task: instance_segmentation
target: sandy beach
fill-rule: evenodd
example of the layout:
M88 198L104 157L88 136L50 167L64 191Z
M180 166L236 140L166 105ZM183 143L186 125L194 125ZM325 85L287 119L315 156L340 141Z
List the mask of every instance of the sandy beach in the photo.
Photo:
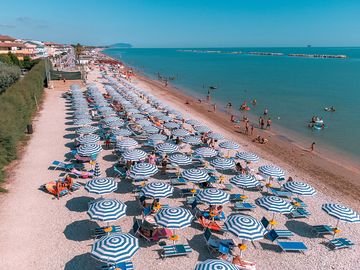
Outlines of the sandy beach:
M47 89L42 108L34 122L34 132L19 161L14 165L6 186L8 193L0 195L0 269L20 268L37 269L64 269L68 270L95 269L101 264L90 256L91 246L94 242L90 235L91 230L102 223L89 220L87 213L88 202L97 196L91 195L83 188L58 200L38 189L41 185L59 177L60 172L47 169L53 160L66 160L73 145L75 128L72 124L71 116L61 95L70 86L59 84L53 90ZM329 251L324 244L331 236L326 238L318 237L311 231L310 225L324 224L335 225L337 221L321 210L321 204L328 202L341 203L359 211L360 181L360 174L357 168L341 166L289 143L284 143L280 138L271 136L269 144L258 145L251 142L251 138L234 130L228 116L220 112L209 112L209 108L170 87L165 88L159 83L137 75L132 80L133 84L142 88L183 113L185 117L196 119L208 126L214 131L221 133L228 139L238 142L242 150L256 152L261 158L255 167L266 164L275 164L283 168L288 176L310 183L319 192L314 197L304 198L312 215L306 219L291 219L277 214L278 228L292 230L295 235L291 240L304 242L309 249L305 254L295 253L282 253L276 244L266 239L260 240L249 246L243 257L258 264L256 269L357 269L360 263L360 237L358 224L348 224L340 222L341 236L349 238L357 244L354 248L335 251ZM135 269L163 270L168 269L193 269L197 262L212 258L206 247L202 228L196 221L191 226L178 232L180 238L179 243L188 243L194 251L187 257L160 259L158 243L150 244L140 238L140 249L132 259ZM104 197L119 199L127 205L127 216L113 223L121 226L123 232L131 232L134 217L141 218L141 211L130 181L120 179L117 191ZM117 161L111 150L104 149L98 158L103 176L114 176L113 165ZM96 68L88 73L87 83L96 83L99 90L105 93L103 84L108 82L100 76L100 69ZM174 196L161 201L174 206L183 206L185 199L179 197L179 190L175 189ZM264 216L269 218L271 214L258 206L250 215L259 220ZM261 196L258 192L247 192L250 202ZM214 234L220 238L230 237L237 243L241 242L229 234ZM228 216L232 210L230 202L223 208ZM78 183L85 184L87 179L78 179ZM240 193L241 189L235 188L231 193ZM153 177L150 182L158 180ZM188 99L190 104L185 104Z

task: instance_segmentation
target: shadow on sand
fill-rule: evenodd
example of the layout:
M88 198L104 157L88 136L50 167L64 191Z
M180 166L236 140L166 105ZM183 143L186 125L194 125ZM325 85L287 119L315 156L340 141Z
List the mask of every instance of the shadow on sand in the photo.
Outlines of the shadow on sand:
M316 234L313 232L312 228L313 227L305 222L297 220L290 220L286 222L285 225L289 230L302 237L312 238L316 238Z
M63 233L68 240L77 241L84 241L92 239L91 235L91 231L93 231L98 225L96 222L88 220L81 220L79 221L75 221L71 224L67 225Z
M86 212L88 209L88 203L93 200L94 200L94 198L85 196L81 196L79 197L75 197L67 201L65 206L71 211L76 212Z
M90 270L94 270L98 269L101 264L92 257L90 253L87 253L73 257L70 261L65 264L64 270L84 270L82 269Z

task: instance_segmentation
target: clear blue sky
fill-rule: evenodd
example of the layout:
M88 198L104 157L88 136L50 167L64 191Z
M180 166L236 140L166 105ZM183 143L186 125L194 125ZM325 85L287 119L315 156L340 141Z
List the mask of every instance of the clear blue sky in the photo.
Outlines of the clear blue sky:
M137 47L197 47L238 46L302 46L309 44L316 46L360 46L360 0L175 0L104 0L100 1L92 0L71 0L52 1L18 0L16 1L2 1L0 12L0 34L7 34L22 38L30 38L68 43L102 44L106 45L119 42L128 42Z

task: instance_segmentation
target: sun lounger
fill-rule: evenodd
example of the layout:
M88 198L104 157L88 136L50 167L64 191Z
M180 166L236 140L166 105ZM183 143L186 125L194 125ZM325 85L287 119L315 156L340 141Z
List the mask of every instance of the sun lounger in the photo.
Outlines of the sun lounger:
M288 191L279 189L271 188L268 189L275 195L279 197L283 197L290 198L292 195L292 193Z
M95 238L99 238L112 233L121 233L122 231L121 227L119 226L105 226L107 227L103 227L95 228L94 232L92 236Z
M65 170L65 171L69 171L75 167L75 164L70 163L66 163L58 161L54 160L56 161L53 161L50 167L53 167L55 171L56 170L59 168Z
M188 182L184 179L182 178L173 178L175 179L170 179L170 184L174 186L179 185L184 185Z
M326 245L332 250L336 250L340 249L353 247L355 244L348 239L346 238L336 238L331 240L330 240L328 244Z
M297 207L304 208L308 207L307 206L300 198L294 198L292 204Z
M100 267L100 269L105 270L134 270L134 267L132 262L123 262L112 265L104 265Z
M334 234L334 228L330 226L326 225L316 225L312 226L312 228L318 236L321 235L330 235Z
M305 252L307 249L306 245L302 242L284 241L279 241L279 236L275 230L271 230L267 235L267 238L274 242L276 241L277 245L281 248L281 250L285 252L288 251L294 251Z
M186 189L181 189L180 192L181 197L188 196L196 195L199 191L198 189L195 189L195 192L192 192L193 189L191 188L184 188Z
M180 244L176 245L171 245L163 246L162 248L161 257L164 258L178 256L186 256L192 252L192 250L189 245L185 245Z
M290 237L294 236L293 232L286 230L273 229L269 231L268 234L273 231L277 234L277 236L279 239L284 238L292 238ZM261 222L264 227L264 228L268 230L268 227L270 223L264 216L261 220Z
M116 166L113 166L113 168L115 172L115 177L120 178L124 178L126 177L126 173L120 170L121 169Z
M224 229L215 221L209 220L201 216L198 219L199 224L204 228L207 228L213 231L224 231Z
M230 194L230 201L233 202L243 201L243 194Z
M236 211L247 210L252 210L256 208L256 205L251 203L243 202L236 202L234 206L234 210Z
M222 189L229 191L231 191L233 189L233 185L229 184L224 184L224 188Z
M310 214L306 209L302 208L294 208L294 210L290 213L290 217L295 218L306 218L310 216Z
M93 177L94 173L93 171L80 171L75 168L74 167L71 171L71 174L76 175L74 176L82 178L84 179Z
M205 239L207 247L210 253L213 253L220 252L224 254L229 254L224 252L225 250L225 248L226 246L229 251L229 249L234 247L235 245L234 241L231 239L216 239L212 237L212 232L209 230L211 229L206 228L203 235ZM220 248L222 248L222 250L223 252L221 252Z

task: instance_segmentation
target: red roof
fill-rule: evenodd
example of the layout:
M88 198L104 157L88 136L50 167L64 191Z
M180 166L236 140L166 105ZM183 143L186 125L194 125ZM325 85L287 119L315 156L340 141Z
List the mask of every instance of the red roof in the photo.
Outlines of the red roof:
M22 47L20 48L27 47L24 44L15 42L0 42L0 47Z
M0 41L15 41L16 39L7 35L0 35Z

